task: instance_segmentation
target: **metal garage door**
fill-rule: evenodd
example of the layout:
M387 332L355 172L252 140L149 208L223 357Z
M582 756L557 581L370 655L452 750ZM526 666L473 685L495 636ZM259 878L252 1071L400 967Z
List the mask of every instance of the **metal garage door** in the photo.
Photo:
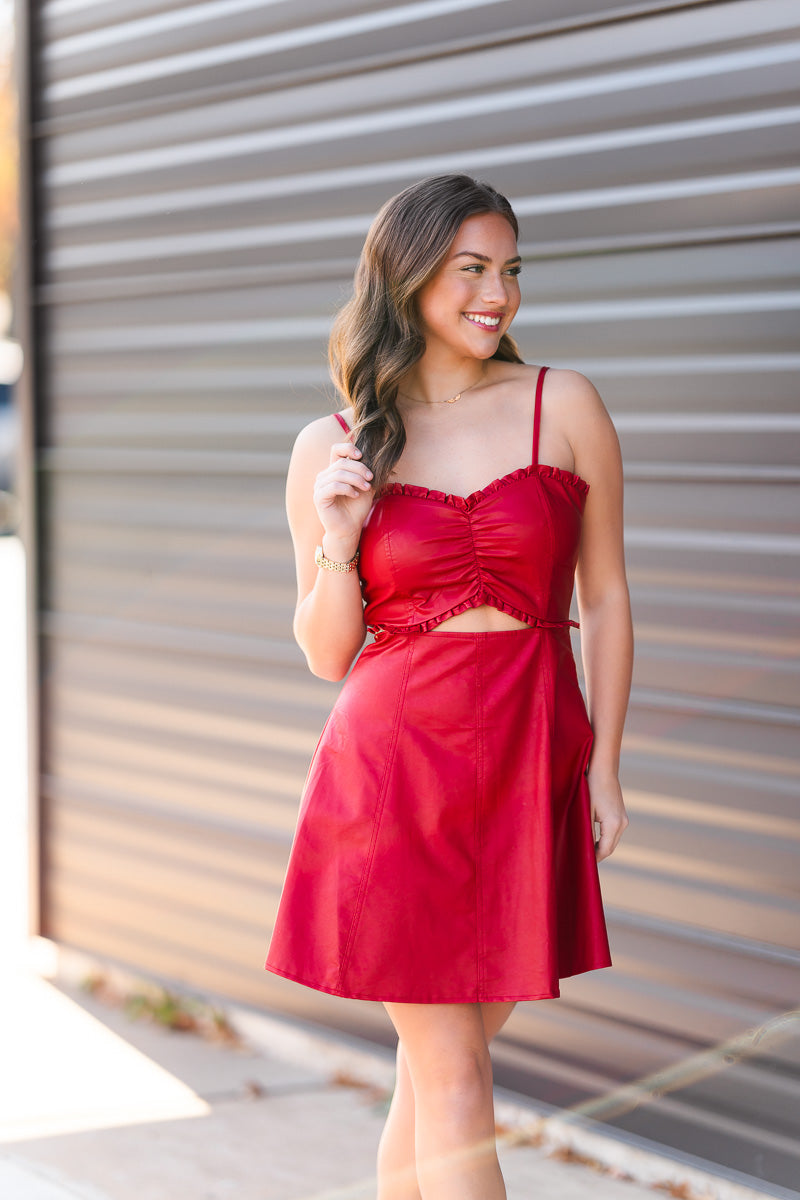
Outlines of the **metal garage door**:
M555 1104L578 1105L624 1137L656 1142L787 1195L799 1178L800 1046L797 1017L800 941L797 657L798 307L798 4L785 0L694 3L429 0L417 3L112 0L43 0L22 39L31 85L28 222L37 372L26 377L37 506L42 932L58 940L245 1003L279 1008L387 1040L391 1033L381 1006L329 998L266 974L261 968L309 756L337 689L309 675L290 635L295 581L282 503L287 452L300 425L334 406L325 368L325 337L371 216L388 194L427 174L466 169L507 191L521 216L526 299L515 328L528 361L575 367L595 382L617 421L626 460L627 541L639 650L623 770L632 822L621 850L602 869L616 969L566 981L562 1000L520 1005L496 1049L497 1081Z

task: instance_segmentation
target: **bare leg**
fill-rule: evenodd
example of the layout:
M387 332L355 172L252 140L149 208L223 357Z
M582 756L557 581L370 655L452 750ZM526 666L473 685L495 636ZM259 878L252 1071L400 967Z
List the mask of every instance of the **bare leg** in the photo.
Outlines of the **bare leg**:
M486 1110L482 1119L490 1130L486 1145L475 1154L463 1145L456 1146L452 1161L443 1164L427 1190L421 1191L416 1169L415 1124L416 1109L414 1091L401 1030L395 1022L399 1032L396 1086L378 1152L378 1200L421 1200L422 1196L434 1198L456 1196L461 1200L474 1196L487 1200L505 1196L494 1145L494 1122L491 1098L491 1065L488 1061L489 1079L488 1120ZM432 1016L430 1049L443 1054L454 1041L452 1033L441 1039L435 1031L452 1024L453 1016L468 1010L470 1031L468 1060L474 1064L474 1045L477 1041L478 1057L482 1059L481 1041L486 1048L513 1011L514 1001L475 1005L386 1005L394 1022L394 1009L416 1014L418 1019L410 1023L422 1032L420 1041L425 1055L424 1015L426 1011ZM482 1161L495 1167L495 1186L499 1182L500 1191L482 1191L485 1185L474 1169ZM463 1180L471 1174L478 1191L464 1190ZM451 1021L439 1019L444 1010L450 1010ZM465 1130L460 1142L469 1142L471 1131ZM484 1076L482 1083L483 1105L487 1107ZM438 1136L434 1125L426 1121L434 1138ZM482 1032L475 1018L476 1011L480 1013ZM450 1111L450 1101L444 1102L446 1113ZM424 1143L427 1131L420 1131ZM439 1190L443 1184L450 1190ZM425 1111L425 1099L420 1110Z
M421 1200L416 1171L414 1151L414 1130L415 1108L413 1090L403 1049L402 1042L398 1039L396 1078L391 1104L378 1149L377 1174L378 1183L377 1200Z

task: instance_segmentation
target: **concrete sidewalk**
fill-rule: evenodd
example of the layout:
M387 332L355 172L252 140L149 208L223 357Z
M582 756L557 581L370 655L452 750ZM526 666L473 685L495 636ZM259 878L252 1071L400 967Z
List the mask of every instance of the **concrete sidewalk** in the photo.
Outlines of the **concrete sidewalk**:
M4 1018L0 1040L0 1196L5 1200L335 1200L371 1200L375 1195L375 1154L389 1099L386 1083L388 1060L375 1062L383 1083L365 1082L331 1069L336 1057L300 1052L289 1031L286 1057L244 1041L238 1045L219 1044L194 1033L181 1033L130 1017L73 984L51 982L28 970L8 970L3 977ZM661 1192L549 1156L542 1149L501 1138L500 1154L510 1200L536 1197L575 1200L654 1200Z

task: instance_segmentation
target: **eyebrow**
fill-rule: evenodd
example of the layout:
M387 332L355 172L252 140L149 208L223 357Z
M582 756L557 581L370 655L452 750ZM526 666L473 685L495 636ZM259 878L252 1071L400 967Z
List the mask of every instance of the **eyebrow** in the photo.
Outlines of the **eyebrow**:
M452 257L454 259L458 257L466 256L475 258L483 262L488 263L492 261L489 257L476 252L466 251L456 252ZM505 266L513 263L521 262L521 256L518 255L506 261Z

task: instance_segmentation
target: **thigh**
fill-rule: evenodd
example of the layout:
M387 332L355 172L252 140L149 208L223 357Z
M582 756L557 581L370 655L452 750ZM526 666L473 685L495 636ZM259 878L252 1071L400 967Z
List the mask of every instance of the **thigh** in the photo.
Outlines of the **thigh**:
M477 1003L471 1004L404 1003L384 1002L384 1006L397 1032L412 1079L416 1072L436 1071L438 1067L468 1059L474 1062L485 1062L488 1058L488 1045L481 1005Z
M493 1039L507 1021L516 1005L516 1000L506 1002L482 1002L479 1006L481 1010L487 1044Z
M467 1057L479 1062L488 1060L488 1045L514 1010L515 1002L492 1002L461 1004L416 1004L384 1002L384 1006L397 1032L402 1055L408 1067L413 1063L441 1063Z

